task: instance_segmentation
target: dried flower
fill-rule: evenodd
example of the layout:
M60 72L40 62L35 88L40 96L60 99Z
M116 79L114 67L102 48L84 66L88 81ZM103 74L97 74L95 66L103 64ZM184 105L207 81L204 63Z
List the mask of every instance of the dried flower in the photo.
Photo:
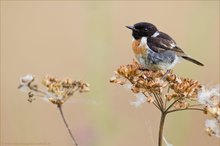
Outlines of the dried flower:
M27 75L20 78L20 84L23 85L27 85L32 82L34 81L34 79L33 75L29 74L27 74Z
M82 93L90 90L89 88L89 84L82 81L70 80L72 79L67 78L62 80L54 77L52 76L46 76L42 81L42 83L46 89L39 89L37 85L32 83L34 82L34 77L31 75L27 75L23 77L21 77L20 82L19 89L25 92L28 92L28 101L31 102L36 99L34 97L40 96L54 104L56 104L61 115L63 121L69 133L69 134L73 141L76 146L78 146L78 144L75 139L70 128L69 127L64 115L62 108L62 104L66 101L76 92Z
M207 106L203 109L205 109L205 113L209 113L212 117L218 119L220 122L220 108L218 107L211 107Z
M215 119L210 119L212 120L206 120L205 124L206 128L206 132L211 136L214 135L219 138L220 138L220 122L219 121Z
M18 87L20 91L26 92L30 89L28 88L29 84L31 84L34 80L34 79L33 75L29 74L27 74L27 75L20 78L20 83L19 87Z
M219 128L220 118L220 99L219 86L210 89L206 89L204 85L195 80L187 78L179 77L171 71L170 73L166 74L162 71L142 70L138 63L134 60L132 64L130 64L121 66L116 70L114 75L109 82L122 85L127 87L127 89L131 90L137 98L134 102L131 102L131 105L138 107L146 101L155 105L162 113L161 120L163 120L166 115L170 113L185 110L193 110L202 111L205 113L209 113L214 119L206 122L207 131L211 135L216 135L218 138L220 131L215 129ZM160 125L161 126L159 135L159 145L161 144L162 134L161 129L164 122L162 121Z
M48 100L54 104L60 105L62 104L77 91L81 93L89 91L89 84L81 81L74 81L68 78L61 80L52 76L48 76L48 75L43 78L42 83L45 86L46 90L39 89L37 85L35 84L33 84L34 78L32 75L26 75L20 79L20 83L19 88L20 89L23 91L28 92L29 97L27 101L31 102L36 99L32 97L36 96L40 96L43 97Z
M218 121L219 124L220 122L220 95L219 91L220 92L219 86L219 85L212 88L207 88L203 87L201 91L199 92L198 96L198 100L201 104L205 106L204 111L205 109L205 113L207 113L213 117L211 118L213 118ZM208 127L209 132L213 132L214 131L209 128ZM214 135L212 134L208 133L211 135Z
M220 104L220 93L219 93L220 91L219 86L217 86L213 88L207 89L204 87L202 89L199 93L198 96L198 100L200 103L210 107L219 106Z
M198 93L201 89L202 88L201 84L197 81L191 79L185 78L181 78L171 72L164 80L163 78L165 74L166 73L162 71L142 70L141 71L139 64L136 62L134 60L132 64L120 66L115 73L115 75L111 78L110 82L112 83L116 83L122 85L129 85L129 89L134 93L138 95L138 93L145 93L144 95L146 99L148 102L157 104L157 106L161 108L161 110L166 107L165 106L163 100L167 100L169 102L176 101L174 105L173 104L173 108L177 109L181 109L188 108L190 104L190 102L196 100L197 98ZM168 88L173 91L165 94L162 94L169 89ZM138 105L136 104L131 104L134 105Z
M185 78L176 78L176 80L173 80L170 84L171 89L173 89L176 94L178 94L177 96L181 97L192 98L190 99L197 98L198 93L201 89L202 86L201 85L199 82L191 79Z

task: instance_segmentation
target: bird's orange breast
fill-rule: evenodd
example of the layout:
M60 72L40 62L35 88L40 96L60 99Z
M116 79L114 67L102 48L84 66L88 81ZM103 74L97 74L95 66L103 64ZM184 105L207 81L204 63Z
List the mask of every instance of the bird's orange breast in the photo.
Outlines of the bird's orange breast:
M145 46L141 45L141 40L134 40L132 43L132 47L133 51L135 54L136 55L142 55L147 53L147 48Z

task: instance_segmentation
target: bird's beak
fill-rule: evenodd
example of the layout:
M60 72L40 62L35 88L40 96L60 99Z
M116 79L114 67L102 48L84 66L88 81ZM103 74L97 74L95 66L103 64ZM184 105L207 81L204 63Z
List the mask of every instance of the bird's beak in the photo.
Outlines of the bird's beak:
M138 30L133 27L135 26L126 26L127 28L133 30L133 31L137 31Z

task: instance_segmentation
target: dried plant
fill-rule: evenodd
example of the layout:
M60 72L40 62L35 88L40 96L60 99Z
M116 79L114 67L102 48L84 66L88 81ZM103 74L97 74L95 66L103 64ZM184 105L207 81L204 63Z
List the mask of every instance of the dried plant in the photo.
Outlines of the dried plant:
M72 80L68 78L63 80L61 80L51 76L47 76L42 80L42 84L45 88L44 90L39 88L37 84L34 84L34 80L35 80L34 76L30 75L26 75L26 76L20 78L20 84L18 88L22 91L28 93L28 99L26 99L30 102L34 101L37 97L42 97L47 100L54 104L56 104L58 108L64 123L75 145L78 146L78 145L66 121L63 113L62 106L73 94L77 92L81 93L89 91L89 84L79 81Z
M205 121L206 131L210 136L213 135L220 137L220 99L219 86L210 89L206 89L206 87L197 81L187 78L179 77L171 71L170 73L165 76L165 72L161 71L142 70L137 62L133 61L133 64L124 65L119 67L110 81L112 83L116 83L127 87L137 96L137 100L131 104L138 106L146 101L153 104L156 108L160 110L161 114L160 124L159 127L158 146L162 146L163 130L164 122L167 115L171 113L186 110L194 110L201 111L205 114L209 114L212 119Z

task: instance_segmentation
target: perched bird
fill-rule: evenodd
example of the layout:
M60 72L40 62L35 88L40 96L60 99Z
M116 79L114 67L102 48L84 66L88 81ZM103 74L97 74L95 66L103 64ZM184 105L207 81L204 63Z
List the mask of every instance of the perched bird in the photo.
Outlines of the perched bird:
M133 41L132 42L132 48L135 55L135 56L140 64L142 69L155 70L165 70L168 72L178 63L181 58L182 58L198 65L203 66L205 66L203 64L184 53L184 52L169 35L158 30L153 24L145 22L139 22L141 23L137 23L132 26L125 26L128 28L132 30Z

